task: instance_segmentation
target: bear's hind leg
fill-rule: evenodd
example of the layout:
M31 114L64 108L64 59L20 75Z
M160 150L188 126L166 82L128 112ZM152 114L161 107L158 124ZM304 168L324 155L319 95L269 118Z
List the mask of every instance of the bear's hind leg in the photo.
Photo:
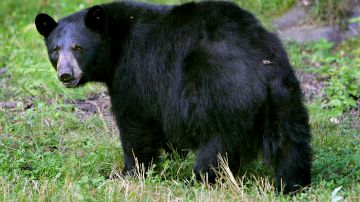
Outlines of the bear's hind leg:
M286 141L286 143L284 142L278 150L274 156L273 165L275 172L277 184L277 189L280 190L282 189L284 194L295 193L303 187L310 185L311 181L311 175L310 171L311 169L310 152L309 154L310 148L307 143L299 143L291 141Z
M288 117L288 120L284 120L277 124L275 120L273 128L265 131L263 143L263 155L267 163L271 165L274 170L277 183L277 189L279 190L283 187L283 193L288 194L296 191L303 187L310 185L311 181L311 158L310 135L307 123L296 123L296 121Z
M310 185L311 181L311 149L308 140L295 140L287 136L289 135L282 136L282 134L287 134L291 133L293 135L306 131L303 129L299 129L303 126L293 126L286 129L281 129L276 133L269 135L272 133L265 133L264 142L264 148L263 155L267 163L271 165L275 172L277 187L278 192L282 189L284 194L292 193L297 191L303 187ZM276 138L275 134L279 135Z
M311 181L311 150L310 143L311 139L310 128L308 124L308 116L305 108L301 102L299 95L301 93L296 93L289 91L290 96L285 99L273 99L268 109L268 117L263 137L263 156L265 161L274 169L277 183L278 191L282 187L285 194L296 192L303 187L310 185Z

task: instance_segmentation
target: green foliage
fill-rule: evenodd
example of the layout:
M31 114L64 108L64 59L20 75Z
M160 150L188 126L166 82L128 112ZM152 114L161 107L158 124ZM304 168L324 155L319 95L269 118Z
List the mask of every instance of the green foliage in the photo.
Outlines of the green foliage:
M118 163L122 162L121 151L119 147L120 142L108 136L98 136L99 132L103 130L102 122L99 122L99 118L93 119L89 118L85 122L81 122L76 118L72 112L71 106L67 105L57 105L53 106L38 106L33 109L28 110L22 114L2 114L6 120L0 119L1 123L5 122L5 126L2 128L0 140L0 175L3 180L23 179L39 181L43 179L52 180L56 180L59 185L63 184L68 179L76 180L78 185L98 187L110 174L113 169L117 169Z
M303 67L303 71L319 74L325 81L326 86L324 90L325 92L325 96L322 100L322 107L335 107L340 111L344 112L356 106L357 102L360 97L360 90L359 86L360 80L360 51L356 48L360 43L360 38L356 38L350 40L339 46L339 49L333 50L333 44L324 40L315 43L311 43L303 45L295 44L291 44L289 50L294 52L292 60L295 67L299 68Z
M345 111L352 107L356 106L356 99L360 98L360 90L359 86L360 80L360 68L359 61L360 63L359 55L360 57L360 52L356 52L356 50L350 53L346 53L343 51L336 51L335 53L331 53L330 49L332 45L328 42L324 41L320 41L313 47L313 51L317 53L321 57L317 58L317 62L323 63L321 67L314 71L324 76L328 77L328 85L325 90L327 97L323 104L330 107L338 107L342 110Z
M358 23L360 26L360 17L357 17L352 19L351 18L350 23Z
M335 109L328 109L324 114L324 110L319 103L315 103L309 106L311 117L311 123L314 136L313 144L314 152L313 173L314 181L326 181L329 186L334 189L338 186L360 182L360 168L359 164L360 156L360 137L357 128L352 125L360 120L358 117L347 116L339 117L338 111Z
M260 20L262 22L268 27L271 28L271 20L279 16L280 16L293 6L295 2L295 0L253 0L249 1L239 0L234 1L239 4L242 7L254 13Z

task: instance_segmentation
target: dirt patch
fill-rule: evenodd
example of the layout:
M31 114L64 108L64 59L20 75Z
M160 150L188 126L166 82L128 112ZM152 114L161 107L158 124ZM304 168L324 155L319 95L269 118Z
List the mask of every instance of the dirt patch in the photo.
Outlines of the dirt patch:
M8 71L8 68L4 67L2 68L0 68L0 76L4 74Z
M353 109L346 113L344 116L350 116L352 119L352 126L355 130L360 131L360 100L357 101L357 106ZM359 135L360 135L360 133L356 134Z
M311 101L318 98L323 98L326 96L324 90L322 90L326 87L325 80L325 79L316 74L313 74L301 72L296 72L296 75L297 77L300 81L301 87L303 91L305 97L307 101Z
M113 116L111 112L111 106L110 99L109 95L105 92L100 92L102 93L91 94L93 95L88 96L86 100L69 100L65 101L65 103L73 105L76 115L81 121L85 121L88 118L96 114L100 115L100 118L102 118L112 130L117 130L116 124Z
M0 109L7 110L11 112L12 111L24 111L33 107L33 102L30 100L26 99L25 101L16 101L0 102Z
M74 105L75 112L80 119L83 120L92 115L98 113L105 117L110 117L112 116L110 108L111 108L110 99L109 95L104 92L100 92L102 93L93 94L89 96L88 96L86 100L66 100L65 103Z

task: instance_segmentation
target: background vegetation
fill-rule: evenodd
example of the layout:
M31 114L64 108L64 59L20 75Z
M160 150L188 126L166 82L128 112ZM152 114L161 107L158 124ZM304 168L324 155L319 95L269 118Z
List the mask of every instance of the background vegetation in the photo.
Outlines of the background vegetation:
M313 182L312 187L294 197L278 195L273 190L271 173L259 160L241 175L233 176L224 170L221 174L222 182L211 187L195 181L191 171L195 155L190 155L184 162L176 156L162 156L161 162L153 167L149 173L149 177L145 179L140 174L138 178L124 178L117 176L123 165L123 157L117 131L101 112L80 119L78 115L79 107L71 103L105 91L104 87L98 84L91 84L79 89L64 89L57 80L56 75L48 60L45 47L33 24L34 17L40 12L51 13L56 19L81 9L103 1L97 0L66 0L62 1L30 0L25 2L20 0L2 0L0 5L0 201L37 200L41 201L58 200L87 201L109 200L131 200L135 201L162 200L186 201L190 200L211 201L225 200L240 201L255 200L268 201L307 200L318 201L344 198L349 201L360 201L360 139L359 128L360 38L355 38L345 42L336 47L325 41L306 44L287 43L286 47L292 62L305 89L311 90L306 97L307 106L310 112L313 135L314 160L313 165ZM237 3L256 14L267 27L271 26L271 20L284 12L294 4L293 0L244 0ZM177 3L182 2L177 0L156 0L157 3ZM7 105L16 103L11 108ZM320 2L334 2L324 0Z
M360 0L305 0L310 3L311 19L314 21L318 23L325 24L335 24L343 26L347 23L344 23L344 18L348 17L351 13L352 9L356 4L360 4ZM304 0L297 0L299 1L303 1L304 3Z

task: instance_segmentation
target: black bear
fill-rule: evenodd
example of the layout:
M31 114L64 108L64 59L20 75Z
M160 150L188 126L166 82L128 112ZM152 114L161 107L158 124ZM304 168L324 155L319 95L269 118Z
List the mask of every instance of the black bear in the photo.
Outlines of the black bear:
M285 193L293 192L311 183L311 139L307 112L302 102L302 95L299 83L289 62L285 51L276 35L265 30L251 13L230 2L192 2L179 5L167 6L130 2L114 2L85 9L56 21L47 14L37 14L35 21L38 32L44 37L51 63L57 71L59 80L67 87L76 87L89 81L102 82L106 84L111 98L112 110L120 130L121 141L125 157L124 173L130 173L134 170L136 159L146 167L159 156L161 148L168 150L170 144L177 152L187 148L198 152L194 170L198 179L205 175L211 183L215 181L219 161L218 155L226 156L232 171L236 172L241 164L251 162L261 150L264 159L274 171L278 187L283 184Z

